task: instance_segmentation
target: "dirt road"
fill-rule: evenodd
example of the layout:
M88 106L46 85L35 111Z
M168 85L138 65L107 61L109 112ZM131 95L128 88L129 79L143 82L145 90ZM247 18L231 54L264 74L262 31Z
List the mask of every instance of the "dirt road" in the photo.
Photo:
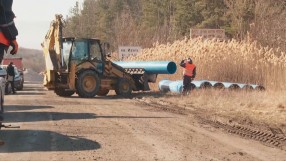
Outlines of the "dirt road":
M197 118L192 112L188 113L182 113L175 110L163 110L156 105L147 102L141 103L140 98L124 99L113 96L103 97L98 97L91 99L86 99L78 98L76 94L71 98L64 98L56 96L53 92L44 90L40 83L26 83L23 91L19 91L16 95L9 95L5 97L5 113L4 115L6 124L10 124L22 127L19 129L2 129L0 132L0 138L7 143L0 147L0 161L24 161L28 160L41 161L52 161L65 160L69 161L78 160L108 160L123 161L144 160L148 161L155 160L163 161L216 160L250 160L281 161L286 160L286 150L281 146L269 146L253 139L244 138L235 134L228 133L207 122ZM281 136L279 144L284 142ZM227 126L222 124L217 124L221 126Z

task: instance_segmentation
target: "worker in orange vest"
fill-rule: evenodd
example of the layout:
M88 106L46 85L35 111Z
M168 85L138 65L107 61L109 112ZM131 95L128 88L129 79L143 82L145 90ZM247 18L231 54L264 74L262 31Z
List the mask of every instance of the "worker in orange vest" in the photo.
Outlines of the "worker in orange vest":
M18 35L18 31L15 25L14 21L15 15L12 10L12 8L13 0L0 0L0 62L1 64L3 59L4 53L4 51L7 51L10 45L12 48L11 52L9 53L13 55L16 54L18 50L18 44L16 40L16 36Z
M180 66L184 68L183 75L183 90L182 94L185 95L189 93L191 89L191 84L192 80L196 77L196 67L193 63L191 58L186 59L181 61Z
M18 44L16 40L16 36L18 35L18 31L15 25L14 21L15 15L12 10L12 8L13 0L0 0L0 64L2 63L4 52L8 50L9 46L13 47L12 48L11 52L9 53L13 55L16 54L18 50ZM2 122L3 119L1 115L2 112L0 112L0 116L1 120L0 119L0 124L1 126ZM4 141L0 140L0 145L4 145Z

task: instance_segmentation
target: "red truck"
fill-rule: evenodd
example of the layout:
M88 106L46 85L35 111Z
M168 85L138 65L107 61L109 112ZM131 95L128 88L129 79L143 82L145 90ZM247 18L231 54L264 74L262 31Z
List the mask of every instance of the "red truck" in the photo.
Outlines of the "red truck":
M20 73L23 73L24 69L23 67L22 58L4 58L2 62L2 65L9 65L10 62L14 62L13 63L17 68Z

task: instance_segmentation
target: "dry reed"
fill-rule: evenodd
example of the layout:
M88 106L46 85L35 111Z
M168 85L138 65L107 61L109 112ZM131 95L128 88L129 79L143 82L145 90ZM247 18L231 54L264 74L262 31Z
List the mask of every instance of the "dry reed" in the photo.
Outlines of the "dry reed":
M152 48L145 49L138 56L129 58L131 60L167 60L176 62L178 64L183 59L190 57L192 58L197 67L197 79L203 79L220 81L224 81L244 83L252 83L264 85L267 89L271 89L275 90L279 89L286 90L286 56L285 51L261 46L254 42L244 41L240 42L235 40L221 42L214 40L204 40L199 38L197 39L187 39L175 42L171 44L161 44L155 43ZM182 68L178 66L178 70L176 74L168 76L160 76L163 77L167 77L173 80L181 79Z

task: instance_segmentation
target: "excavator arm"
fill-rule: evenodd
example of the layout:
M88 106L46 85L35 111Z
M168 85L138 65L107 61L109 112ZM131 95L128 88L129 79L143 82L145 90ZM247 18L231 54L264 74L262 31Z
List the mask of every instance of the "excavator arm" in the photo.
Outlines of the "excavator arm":
M48 88L49 89L53 89L56 77L55 79L55 73L59 70L61 69L61 60L62 50L61 52L62 44L62 34L63 22L62 15L55 15L55 20L51 22L50 28L46 35L43 44L42 42L42 46L44 54L46 67L44 83L44 86Z

